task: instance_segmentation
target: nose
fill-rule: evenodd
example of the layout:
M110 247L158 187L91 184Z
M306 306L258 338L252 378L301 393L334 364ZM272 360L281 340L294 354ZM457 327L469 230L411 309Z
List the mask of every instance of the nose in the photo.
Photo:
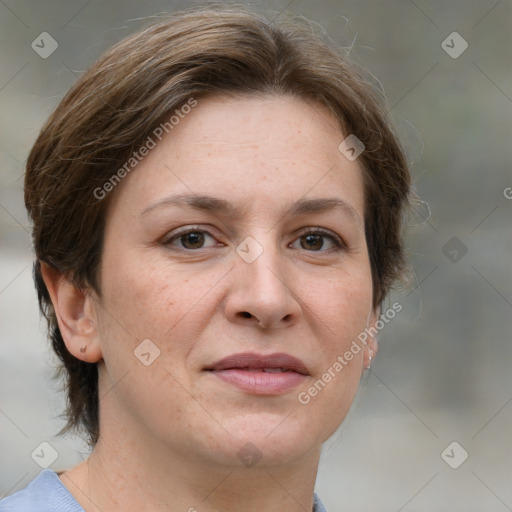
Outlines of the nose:
M301 315L301 305L292 287L290 272L286 272L285 263L277 250L273 251L264 251L254 262L248 263L238 257L231 275L232 283L224 305L226 318L231 322L244 325L252 325L267 329L274 328L284 328L295 324Z

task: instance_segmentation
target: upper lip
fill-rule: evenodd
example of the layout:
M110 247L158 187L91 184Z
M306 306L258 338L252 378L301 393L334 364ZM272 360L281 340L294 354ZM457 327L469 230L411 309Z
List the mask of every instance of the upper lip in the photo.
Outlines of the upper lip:
M310 375L306 366L300 359L285 353L275 353L267 355L262 355L254 353L239 353L224 358L205 368L205 370L218 371L229 369L238 369L249 368L253 369L264 368L281 368L285 370L290 370L305 375Z

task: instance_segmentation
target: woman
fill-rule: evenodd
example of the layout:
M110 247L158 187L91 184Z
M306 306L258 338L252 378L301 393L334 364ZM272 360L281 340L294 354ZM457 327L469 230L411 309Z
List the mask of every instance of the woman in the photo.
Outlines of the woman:
M48 321L51 341L67 375L68 429L82 429L91 445L91 456L76 467L60 472L45 470L27 488L3 500L2 510L138 511L325 510L313 491L322 443L340 426L354 398L362 372L376 355L381 304L404 267L401 221L411 185L407 165L378 96L339 52L305 26L291 22L271 23L250 12L226 8L193 10L173 16L126 39L109 51L72 87L43 128L26 163L25 202L32 220L36 258L34 273L41 309Z

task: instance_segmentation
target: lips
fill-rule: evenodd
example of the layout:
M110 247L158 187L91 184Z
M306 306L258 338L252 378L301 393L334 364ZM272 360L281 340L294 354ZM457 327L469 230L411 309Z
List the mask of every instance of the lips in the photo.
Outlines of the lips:
M277 395L287 392L302 383L309 374L307 367L300 359L284 353L278 353L267 355L262 355L251 353L242 353L226 357L204 369L227 383L235 386L246 392L262 395Z
M303 375L310 375L304 363L299 359L284 353L277 353L264 356L251 353L242 353L226 357L215 363L206 369L212 371L219 371L231 369L244 369L250 371L267 371L272 370L293 371Z

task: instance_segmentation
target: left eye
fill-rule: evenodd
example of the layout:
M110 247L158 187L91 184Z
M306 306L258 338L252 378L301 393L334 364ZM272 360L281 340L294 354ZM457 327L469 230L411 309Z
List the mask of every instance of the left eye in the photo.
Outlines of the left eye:
M169 239L166 245L176 245L180 248L190 250L199 249L216 245L216 241L211 235L204 231L194 230L178 234ZM211 241L207 246L206 243L209 238Z
M315 231L304 233L291 244L292 246L310 251L322 252L330 249L342 247L342 243L332 234ZM300 247L296 247L296 243L300 243Z

